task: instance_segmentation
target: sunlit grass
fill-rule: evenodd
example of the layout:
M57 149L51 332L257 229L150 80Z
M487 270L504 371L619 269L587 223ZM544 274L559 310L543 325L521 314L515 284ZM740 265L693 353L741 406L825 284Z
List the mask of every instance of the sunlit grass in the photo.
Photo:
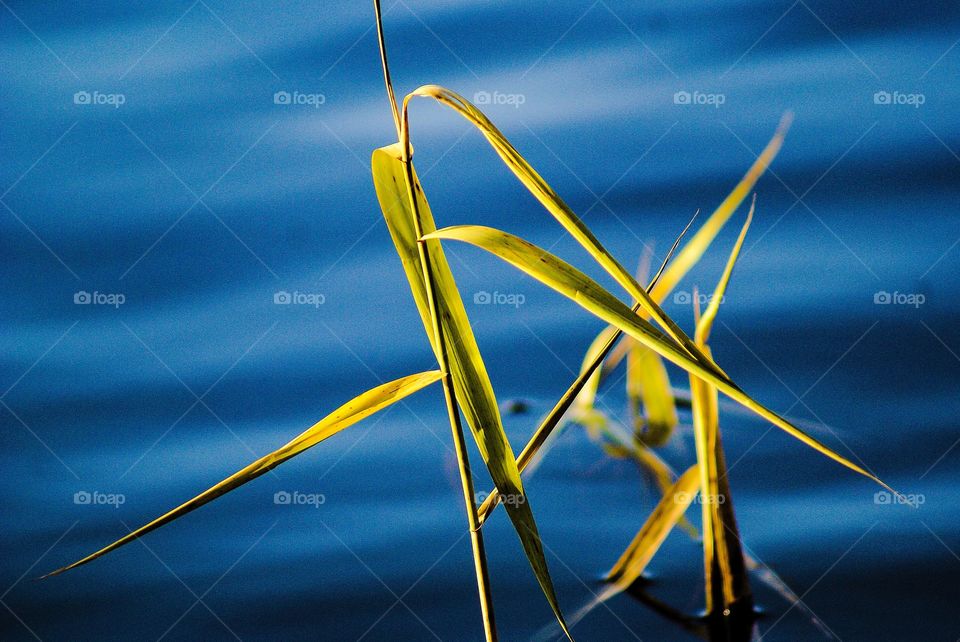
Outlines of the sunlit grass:
M629 588L640 576L675 524L696 536L697 532L684 513L700 497L707 614L713 618L734 618L753 610L747 570L752 564L741 549L719 430L718 397L720 393L822 454L889 489L879 478L821 443L747 393L714 361L707 341L753 214L752 206L707 309L698 316L693 338L661 308L661 303L706 252L780 150L791 119L786 116L760 156L730 194L685 242L682 233L646 288L623 266L484 114L459 94L437 85L422 85L397 102L391 79L378 1L374 3L385 84L398 140L371 153L374 187L402 267L439 369L405 377L362 393L278 450L258 460L194 498L91 555L51 573L57 574L87 563L227 493L346 428L414 392L440 381L458 462L466 519L471 538L481 615L487 640L497 639L497 630L482 528L498 505L503 504L539 586L565 634L572 637L554 588L531 503L521 478L546 452L545 445L565 421L576 421L602 440L605 450L614 457L631 457L651 472L664 496L608 574L609 587L602 599ZM589 346L580 373L537 427L518 457L505 433L497 399L452 272L443 251L443 242L472 243L569 299L586 312L609 324ZM618 295L605 289L579 269L547 251L505 231L475 224L438 228L414 167L410 110L414 98L426 98L461 115L480 132L507 168L574 240L624 291ZM678 478L654 450L670 441L679 420L666 363L686 371L689 380L697 460ZM626 433L594 406L602 378L624 361L632 431ZM485 501L477 507L464 421L495 487Z

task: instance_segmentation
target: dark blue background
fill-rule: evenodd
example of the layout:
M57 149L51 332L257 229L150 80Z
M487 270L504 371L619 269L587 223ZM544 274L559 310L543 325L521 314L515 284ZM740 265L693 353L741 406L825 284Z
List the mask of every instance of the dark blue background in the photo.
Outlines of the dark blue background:
M382 88L372 11L366 2L3 2L0 8L2 95L0 102L0 455L2 638L7 639L434 639L478 638L481 630L456 468L438 388L423 392L185 519L78 571L38 583L33 578L111 541L286 441L348 398L381 382L434 365L375 199L367 162L372 149L394 141ZM742 534L751 552L776 570L842 640L958 638L957 427L960 126L960 10L952 2L599 2L503 3L387 0L385 21L398 91L438 82L463 94L522 95L522 105L488 104L486 112L627 266L651 243L659 257L696 208L711 212L751 163L787 108L797 115L782 154L758 186L758 212L712 340L717 359L746 389L781 413L826 425L817 436L906 492L924 495L920 509L875 504L875 487L754 419L725 414L725 438ZM601 322L481 252L451 245L450 256L500 399L524 397L534 411L507 421L516 450L567 384ZM608 460L577 429L567 431L528 487L561 601L569 613L586 603L657 497L629 463ZM504 168L477 132L453 114L423 100L412 109L418 167L440 224L480 222L517 233L601 275ZM504 639L528 638L552 621L506 519L498 514L486 529L499 623ZM686 634L628 597L618 597L576 625L579 639L685 639ZM656 593L688 613L702 606L700 553L690 541L674 535L653 563ZM809 618L758 585L766 640L815 638ZM679 290L711 289L742 219L738 217ZM321 508L274 505L277 491L324 494ZM521 307L471 304L478 291L523 294ZM277 291L323 294L321 307L273 304ZM74 504L76 492L122 493L122 507ZM79 291L125 295L121 307L73 304ZM693 460L688 429L664 453L677 468ZM320 106L274 104L277 91L324 95ZM674 104L677 91L724 95L720 106ZM80 91L123 95L122 106L74 104ZM922 306L874 304L877 292L924 295ZM923 96L923 105L875 104L877 91ZM603 400L615 415L625 406L618 384ZM670 300L667 308L690 329L690 310Z

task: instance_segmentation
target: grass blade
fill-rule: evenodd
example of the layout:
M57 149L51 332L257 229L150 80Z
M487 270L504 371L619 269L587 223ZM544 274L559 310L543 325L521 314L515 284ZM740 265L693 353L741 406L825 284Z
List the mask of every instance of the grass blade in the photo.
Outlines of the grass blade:
M754 196L748 215L726 264L724 270L707 307L696 326L695 340L703 348L709 339L709 335L723 299L735 264L739 256L747 232L751 224L754 214L756 197Z
M367 391L342 406L276 451L258 459L231 476L183 504L98 551L78 561L49 573L45 577L59 574L92 561L202 506L271 470L282 463L310 448L333 435L401 399L439 380L442 376L440 371L429 371L398 379Z
M425 239L423 246L430 263L433 286L436 290L444 343L448 349L449 363L455 394L500 496L508 498L505 507L541 588L562 627L566 627L549 573L538 531L528 499L523 488L515 457L505 434L496 398L458 290L439 241ZM425 282L414 216L418 216L424 234L428 235L436 229L431 210L411 164L404 162L403 147L397 144L373 152L373 172L378 198L423 321L435 350L439 348L432 322L429 293ZM414 187L416 213L411 206L410 192L406 185L408 166Z
M662 302L694 265L698 262L729 219L747 196L778 153L791 124L794 115L788 112L783 116L775 134L738 184L703 224L671 262L652 293L652 298L658 302Z
M634 432L641 441L651 446L661 446L668 441L674 428L679 423L668 374L664 363L658 354L636 341L632 341L627 356L627 393L635 419ZM644 411L640 416L640 405Z
M671 362L712 385L729 397L805 444L846 467L876 482L899 497L903 497L871 473L821 443L749 396L725 375L707 367L694 359L666 336L636 314L622 302L580 271L545 250L506 232L482 226L455 226L427 235L427 238L458 240L472 244L497 256L567 297L603 320L618 327Z
M698 466L694 465L682 474L678 479L664 494L662 498L630 544L604 579L615 586L621 591L626 590L639 578L669 533L686 511L696 495L699 478Z
M706 358L693 342L637 282L631 274L619 263L582 222L572 210L553 190L483 113L463 97L439 85L426 85L417 89L404 99L404 113L410 100L416 96L431 98L451 108L475 125L518 179L545 208L598 263L637 301L650 317L660 325L668 335L695 359L699 361L707 368L717 369L716 365Z
M731 496L719 426L717 389L706 382L691 375L690 380L695 443L700 470L700 487L703 524L703 542L705 577L706 611L711 616L726 616L734 611L747 612L752 609L752 600L747 573ZM697 320L695 336L699 346L709 354L706 342L727 288L735 264L752 219L755 203L755 198L737 241L733 248L705 313L699 316L699 297L693 298Z

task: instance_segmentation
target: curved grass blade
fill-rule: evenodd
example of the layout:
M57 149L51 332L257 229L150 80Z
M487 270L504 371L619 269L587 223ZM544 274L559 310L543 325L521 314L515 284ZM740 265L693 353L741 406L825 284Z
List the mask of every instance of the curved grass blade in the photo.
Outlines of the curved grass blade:
M618 327L671 362L712 385L729 397L807 445L844 466L874 481L899 497L904 497L868 471L827 447L748 395L726 376L703 366L662 333L636 314L622 302L580 271L545 250L506 232L483 226L453 226L425 236L426 238L458 240L472 244L497 256L562 294L605 321Z
M98 551L78 561L49 573L43 577L56 575L90 562L202 506L271 470L282 463L346 428L411 394L439 380L442 376L441 371L428 371L395 380L372 389L352 399L279 449L259 459L192 499Z
M716 365L702 354L695 344L660 307L582 222L572 210L520 154L484 114L462 96L438 85L424 85L405 97L403 111L407 112L409 101L414 97L431 98L453 109L477 127L508 167L528 190L571 235L640 305L679 345L706 368L719 371Z
M567 630L550 576L539 534L512 449L504 431L497 401L458 289L439 241L424 239L423 244L430 262L431 274L442 321L440 327L447 350L455 395L500 496L510 498L505 506L539 584L563 629ZM427 235L437 229L430 208L411 162L409 170L414 187L416 214L411 206L410 192L407 188L407 165L402 144L398 143L374 151L372 159L374 181L381 208L406 274L424 325L435 351L440 348L437 344L414 219L418 214L423 233Z
M560 426L565 415L578 400L579 396L608 356L623 332L617 328L612 328L603 341L595 340L593 350L592 360L585 359L578 375L541 423L517 459L517 464L521 473L533 462L557 427ZM661 264L655 277L647 287L648 292L654 287L696 217L696 212L691 220L675 240ZM479 509L479 520L483 523L499 503L499 492L494 488ZM590 414L597 386L593 386L593 392L584 393L589 399L589 408L583 404L577 414L582 420ZM636 313L640 308L638 303L632 310ZM604 375L600 372L600 379Z
M738 184L690 239L667 268L652 294L654 301L662 302L678 283L701 258L723 227L750 192L760 177L767 169L780 150L793 119L792 113L788 112L783 116L775 134Z
M620 591L626 590L639 578L669 533L689 507L697 493L699 478L698 466L694 465L684 472L664 494L662 498L630 544L604 579L615 586Z

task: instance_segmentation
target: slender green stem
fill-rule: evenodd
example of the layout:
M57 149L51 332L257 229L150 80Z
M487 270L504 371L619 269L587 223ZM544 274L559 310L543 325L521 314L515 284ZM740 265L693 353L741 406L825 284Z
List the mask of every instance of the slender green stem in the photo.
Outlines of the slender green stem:
M382 14L379 0L374 0L375 17L376 19L378 40L385 85L390 104L397 135L399 141L401 134L401 129L399 113L388 64L388 59L385 40L382 25Z
M390 75L379 0L374 0L378 38L385 84L399 141L402 143L406 182L414 226L434 333L434 343L440 368L443 374L443 390L460 474L463 496L469 527L486 641L495 642L497 638L492 596L484 544L476 509L473 481L460 415L449 366L449 362L439 306L433 285L432 266L426 242L422 240L423 232L420 212L417 201L412 168L406 105L401 119Z
M435 291L432 270L432 263L426 240L422 239L423 233L421 217L416 195L417 186L414 181L409 136L408 112L404 102L401 125L401 143L407 188L413 215L414 231L418 239L418 249L434 333L434 338L439 366L444 375L442 381L459 469L464 500L469 524L486 639L492 641L497 639L491 590L484 546L475 501L475 494L466 445L450 369L439 301Z

